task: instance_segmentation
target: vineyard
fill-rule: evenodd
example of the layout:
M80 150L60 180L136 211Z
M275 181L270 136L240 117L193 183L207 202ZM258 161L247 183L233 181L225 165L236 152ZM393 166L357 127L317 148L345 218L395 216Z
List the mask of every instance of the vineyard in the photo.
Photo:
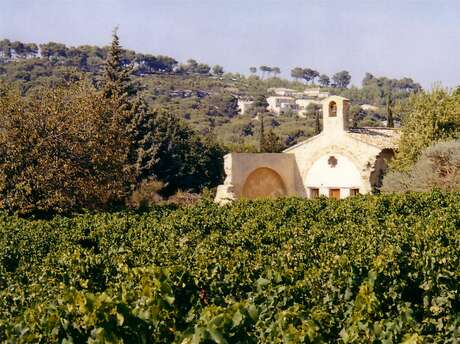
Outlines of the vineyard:
M145 212L125 212L90 214L44 220L24 219L0 213L0 341L19 343L80 343L84 342L139 343L451 343L460 342L460 193L433 193L357 197L341 201L324 199L310 200L291 198L278 200L244 201L221 207L206 199L193 206L162 205Z

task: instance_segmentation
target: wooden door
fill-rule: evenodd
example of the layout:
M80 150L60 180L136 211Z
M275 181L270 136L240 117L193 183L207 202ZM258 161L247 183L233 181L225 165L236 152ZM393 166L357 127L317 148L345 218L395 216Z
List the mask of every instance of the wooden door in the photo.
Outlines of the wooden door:
M336 200L340 199L340 189L336 188L338 189L329 189L329 197L331 198L338 199Z

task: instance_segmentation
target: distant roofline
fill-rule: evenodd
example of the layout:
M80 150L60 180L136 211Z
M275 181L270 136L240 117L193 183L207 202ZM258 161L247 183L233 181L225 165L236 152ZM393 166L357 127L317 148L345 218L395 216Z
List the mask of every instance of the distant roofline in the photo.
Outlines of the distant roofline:
M397 128L381 127L349 127L349 130L354 129L364 129L381 130L399 130L402 128Z

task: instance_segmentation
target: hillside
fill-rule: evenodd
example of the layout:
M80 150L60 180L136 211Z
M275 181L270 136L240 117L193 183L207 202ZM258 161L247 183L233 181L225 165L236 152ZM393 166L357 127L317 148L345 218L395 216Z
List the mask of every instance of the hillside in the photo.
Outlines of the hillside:
M127 66L132 66L132 81L140 87L145 98L152 109L164 109L183 119L198 131L204 134L211 132L224 144L257 145L260 122L250 116L242 116L238 114L237 97L251 97L267 93L268 89L274 87L286 87L301 91L308 87L317 87L314 81L308 84L275 77L262 78L254 73L250 76L225 72L221 66L209 66L191 59L184 63L180 63L170 56L143 54L125 49L123 62ZM40 45L32 43L12 42L6 39L0 42L0 79L19 86L25 96L37 87L50 86L72 78L75 72L85 73L97 82L107 53L107 47L88 46L68 47L63 44L52 42ZM404 103L408 96L421 88L410 78L397 79L377 78L368 73L361 88L354 87L348 88L328 87L323 89L333 94L339 94L352 100L353 123L362 126L382 126L386 118L387 105L389 98L396 111L396 118L400 119ZM279 135L287 147L314 134L314 117L299 118L294 114L287 113L276 117L267 113L265 125ZM377 112L367 112L359 108L363 104L371 104L379 107ZM263 75L268 67L262 65L261 70Z

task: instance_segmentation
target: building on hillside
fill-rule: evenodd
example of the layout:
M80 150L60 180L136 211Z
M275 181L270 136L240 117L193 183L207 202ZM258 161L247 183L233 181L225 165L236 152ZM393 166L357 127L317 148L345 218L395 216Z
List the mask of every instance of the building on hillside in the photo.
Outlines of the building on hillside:
M247 111L251 108L254 103L254 101L252 100L238 98L237 102L237 106L239 110L239 114L243 115L247 113Z
M289 97L294 95L297 91L292 89L286 88L270 88L267 90L268 94L273 94L279 96L287 96Z
M378 107L370 104L364 104L360 106L361 109L365 111L371 111L376 112L380 109Z
M222 203L240 198L295 196L314 198L322 195L338 199L359 194L365 194L380 186L382 177L387 167L387 161L392 158L399 138L398 129L378 128L349 128L349 101L344 97L332 96L322 100L323 128L321 133L285 150L281 153L230 153L224 157L224 166L226 177L224 184L218 187L215 201Z
M271 97L266 98L268 105L267 110L276 114L279 114L289 112L289 111L296 112L297 108L296 102L294 98L289 96L269 96Z
M314 98L321 99L321 100L326 98L329 97L329 92L323 91L322 92L320 88L306 88L303 93L308 97Z
M296 99L295 102L297 105L297 113L299 117L306 117L308 108L311 104L315 104L321 107L322 102L321 100L309 99Z
M318 88L308 88L301 92L290 89L282 88L270 88L267 93L275 94L275 96L271 96L267 98L268 105L267 110L277 114L292 112L297 114L301 117L305 117L307 108L310 104L314 103L320 105L323 99L327 98L330 94L328 92L322 91Z

